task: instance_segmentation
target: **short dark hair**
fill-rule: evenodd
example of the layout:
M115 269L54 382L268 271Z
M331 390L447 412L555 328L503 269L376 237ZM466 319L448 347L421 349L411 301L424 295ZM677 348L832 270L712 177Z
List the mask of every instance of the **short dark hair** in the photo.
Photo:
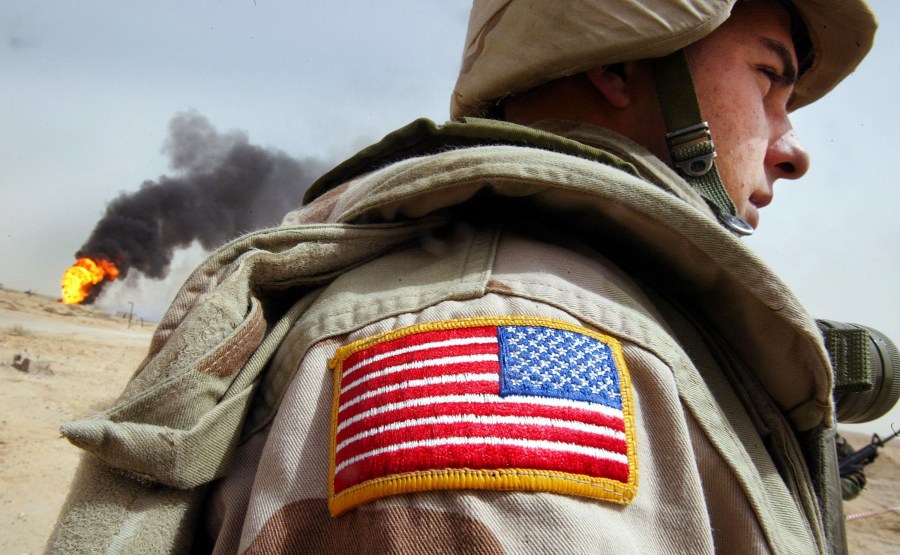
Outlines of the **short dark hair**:
M807 25L791 1L787 0L779 0L789 13L791 20L791 34L792 40L798 61L798 77L803 75L813 65L815 54Z

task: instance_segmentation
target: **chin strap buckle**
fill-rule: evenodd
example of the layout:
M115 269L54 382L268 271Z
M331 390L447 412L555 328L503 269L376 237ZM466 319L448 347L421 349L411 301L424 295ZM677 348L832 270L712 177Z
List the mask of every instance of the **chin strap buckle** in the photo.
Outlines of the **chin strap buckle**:
M674 166L690 177L702 177L712 170L716 153L708 123L703 121L702 123L668 133L666 139Z
M703 121L694 88L686 55L683 48L669 55L655 60L653 64L653 76L666 128L669 132L666 136L672 163L682 176L708 203L723 226L739 236L746 236L753 232L753 227L737 215L737 210L724 185L715 164L716 153L708 123Z

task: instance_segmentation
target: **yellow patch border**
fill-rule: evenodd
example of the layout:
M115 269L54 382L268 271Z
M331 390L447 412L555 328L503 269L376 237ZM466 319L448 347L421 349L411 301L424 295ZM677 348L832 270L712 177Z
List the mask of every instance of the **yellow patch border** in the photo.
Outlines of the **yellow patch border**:
M455 319L419 324L365 338L339 348L328 365L334 372L332 411L330 431L328 502L330 514L335 516L374 499L405 493L452 489L469 489L513 491L536 491L575 495L628 505L637 494L638 470L631 380L619 341L615 338L575 324L554 319L525 316L490 316L484 317ZM481 470L473 469L446 469L410 472L369 480L356 485L335 496L334 485L338 412L343 363L352 354L384 342L423 332L483 326L540 326L568 331L588 336L603 342L610 348L618 371L627 449L629 478L627 483L608 478L598 478L556 471L520 469Z

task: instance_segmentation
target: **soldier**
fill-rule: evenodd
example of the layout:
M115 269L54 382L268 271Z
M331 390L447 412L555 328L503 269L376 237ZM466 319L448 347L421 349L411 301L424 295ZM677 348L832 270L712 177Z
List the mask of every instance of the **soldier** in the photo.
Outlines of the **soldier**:
M846 471L841 471L840 475L842 500L846 501L854 499L862 492L866 485L866 478L863 464L859 464ZM856 451L844 437L836 434L835 443L839 463L843 464L843 462L851 457Z
M264 552L667 553L825 553L845 550L836 468L830 366L815 323L780 280L736 237L752 232L778 178L800 178L810 164L790 125L789 113L822 97L855 68L871 46L876 22L862 1L686 0L680 2L484 0L473 5L462 66L452 101L453 124L416 121L329 172L307 192L308 205L288 215L282 227L245 236L211 256L191 277L161 324L150 353L117 405L97 418L66 424L63 434L88 452L51 543L51 551L163 551Z

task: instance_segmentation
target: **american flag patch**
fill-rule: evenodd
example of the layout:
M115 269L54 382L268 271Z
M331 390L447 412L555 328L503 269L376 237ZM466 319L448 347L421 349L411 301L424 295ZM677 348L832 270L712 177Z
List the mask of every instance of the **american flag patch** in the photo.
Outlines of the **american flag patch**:
M637 492L637 467L630 379L617 340L566 322L526 317L497 317L436 322L410 327L355 342L339 349L330 363L335 372L331 438L329 508L333 516L373 499L399 493L445 489L483 489L545 491L585 496L627 504Z

